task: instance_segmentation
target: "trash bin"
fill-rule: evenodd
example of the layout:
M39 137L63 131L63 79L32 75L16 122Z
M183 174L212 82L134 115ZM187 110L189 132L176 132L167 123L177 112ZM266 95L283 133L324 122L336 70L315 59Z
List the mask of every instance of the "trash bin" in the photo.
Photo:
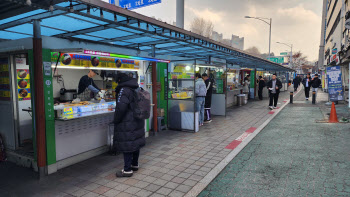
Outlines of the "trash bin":
M240 106L244 105L246 95L244 94L238 94L237 97L237 105Z
M243 92L243 95L245 95L245 99L244 100L243 105L246 105L248 102L249 96L249 92Z

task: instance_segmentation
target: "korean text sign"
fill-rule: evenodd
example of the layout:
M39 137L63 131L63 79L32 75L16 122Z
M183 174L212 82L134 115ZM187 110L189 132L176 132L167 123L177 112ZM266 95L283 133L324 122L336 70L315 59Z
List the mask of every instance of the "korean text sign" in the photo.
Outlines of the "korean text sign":
M341 71L340 66L335 66L333 67L328 67L327 70L328 86L330 101L336 101L343 100L344 96L342 85L341 75L342 75Z
M139 8L155 4L161 3L161 0L119 0L119 3L120 7L125 8L130 10Z

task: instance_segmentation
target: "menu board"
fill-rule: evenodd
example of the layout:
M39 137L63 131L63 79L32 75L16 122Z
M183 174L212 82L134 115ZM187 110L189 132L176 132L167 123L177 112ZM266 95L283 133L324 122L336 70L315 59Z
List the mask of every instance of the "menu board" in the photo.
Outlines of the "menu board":
M344 94L342 84L342 75L341 71L340 66L335 66L333 67L327 67L327 71L328 85L329 95L330 101L339 101L344 100Z
M0 100L7 101L9 101L11 97L10 87L9 70L7 57L6 59L4 58L5 59L0 59Z
M28 69L17 69L17 83L18 95L18 99L19 101L26 100L30 100L31 98L30 81L30 73Z
M139 61L132 60L128 59L123 59L111 57L103 57L91 55L82 54L70 53L63 53L65 54L60 54L59 64L57 65L62 66L73 66L82 67L97 68L95 69L102 68L110 68L131 69L139 69ZM55 52L51 52L51 62L56 63L59 55L59 53Z

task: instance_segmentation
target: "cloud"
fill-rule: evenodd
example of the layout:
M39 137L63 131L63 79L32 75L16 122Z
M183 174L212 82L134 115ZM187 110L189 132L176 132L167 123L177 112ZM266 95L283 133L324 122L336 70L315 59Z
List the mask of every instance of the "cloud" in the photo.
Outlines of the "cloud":
M293 51L300 51L307 55L310 60L316 60L318 55L321 27L322 0L228 0L222 0L218 1L208 0L189 0L185 2L185 28L189 30L191 21L196 17L202 17L213 22L215 31L223 34L225 38L229 38L233 34L241 37L245 37L245 49L254 46L259 48L261 52L267 53L268 49L269 31L269 26L262 22L257 20L243 18L247 15L264 17L273 19L272 26L272 51L276 54L291 49L282 45L276 44L276 41L290 43L294 44ZM149 16L156 16L156 18L164 18L166 22L171 20L176 21L176 0L165 0L160 4L141 9L136 11Z
M223 16L224 14L220 12L216 12L207 8L203 10L199 10L191 7L189 6L185 6L185 9L187 9L187 11L191 13L192 12L196 17L208 19L213 22L216 23L222 22Z

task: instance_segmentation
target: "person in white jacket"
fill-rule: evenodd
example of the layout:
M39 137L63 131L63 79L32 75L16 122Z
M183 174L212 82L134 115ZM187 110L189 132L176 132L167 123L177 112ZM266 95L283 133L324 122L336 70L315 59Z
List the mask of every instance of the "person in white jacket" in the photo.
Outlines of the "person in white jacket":
M196 73L195 76L196 81L195 83L195 87L196 105L196 111L200 112L199 113L199 125L202 126L204 122L204 113L205 99L207 92L206 86L202 78L200 73Z

